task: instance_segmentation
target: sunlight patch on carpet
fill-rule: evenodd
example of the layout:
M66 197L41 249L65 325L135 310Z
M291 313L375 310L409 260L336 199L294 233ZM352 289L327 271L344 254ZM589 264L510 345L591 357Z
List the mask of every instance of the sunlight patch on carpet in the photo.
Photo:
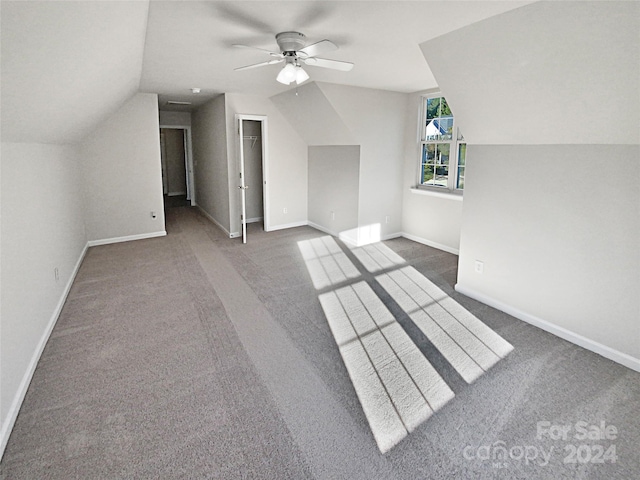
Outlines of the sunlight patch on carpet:
M342 250L333 237L329 236L326 236L298 242L298 247L303 257L315 288L319 290L330 286L339 284L351 279L359 277L360 273Z
M413 321L429 340L442 354L463 378L466 382L471 383L513 350L512 346L434 284L412 267L405 267L401 269L377 276L376 279Z
M373 273L406 264L405 260L387 246L381 243L374 243L360 247L356 247L351 249L354 254L362 264L369 272Z
M442 378L422 354L369 285L362 281L321 295L319 299L379 449L384 454L451 399L455 395Z

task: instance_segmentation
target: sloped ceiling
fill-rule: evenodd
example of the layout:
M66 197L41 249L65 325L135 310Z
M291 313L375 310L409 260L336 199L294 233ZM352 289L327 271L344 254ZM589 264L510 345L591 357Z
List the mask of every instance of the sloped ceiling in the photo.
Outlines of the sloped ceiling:
M514 1L263 1L201 2L152 1L150 5L149 22L141 86L141 91L159 93L162 109L182 109L165 105L168 99L193 101L195 106L222 92L260 95L270 97L294 88L274 81L282 65L272 65L255 69L235 72L234 68L269 60L264 52L233 48L232 44L244 44L271 50L277 49L275 35L280 31L296 30L305 34L309 44L326 38L338 44L339 50L326 54L327 58L354 62L356 67L351 72L339 72L311 66L307 68L311 81L326 82L402 92L413 92L435 87L436 82L420 51L419 43L530 2ZM202 88L202 94L195 96L190 94L191 87Z
M2 88L1 93L2 141L45 143L77 143L138 90L142 65L149 2L83 1L33 1L17 2L1 1L0 7L2 43L1 53Z
M351 132L319 87L315 81L300 87L297 91L288 91L272 97L270 99L309 146L332 145L353 145L357 143ZM313 115L308 114L313 111Z
M411 92L436 87L436 82L419 48L419 44L435 37L529 3L525 1L213 1L4 1L0 2L2 90L1 94L2 140L16 142L73 143L81 140L137 91L159 94L161 109L182 110L166 105L166 100L194 100L190 110L223 92L259 95L269 97L291 89L274 81L280 65L239 72L233 68L269 59L264 53L231 47L236 42L274 50L276 33L291 29L302 31L310 43L329 37L341 47L326 57L355 62L355 68L348 73L308 67L311 80L404 92ZM192 87L200 87L203 93L196 97L189 92Z
M479 144L634 144L640 143L640 2L585 2L540 2L496 16L426 42L420 45L425 57L449 102L465 137L469 142Z

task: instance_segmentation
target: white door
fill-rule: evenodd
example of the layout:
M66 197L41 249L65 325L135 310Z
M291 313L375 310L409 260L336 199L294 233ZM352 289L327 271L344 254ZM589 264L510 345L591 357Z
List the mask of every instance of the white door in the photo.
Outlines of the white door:
M261 148L262 174L262 178L257 178L253 180L263 184L256 187L262 187L262 210L263 226L265 231L270 231L268 198L268 186L267 182L268 174L268 140L267 117L263 115L236 114L235 118L237 123L239 164L240 175L238 188L241 193L241 223L243 243L247 243L247 205L246 190L252 186L246 183L245 154L245 149L243 125L244 120L256 121L260 122L260 144L251 144L254 148Z
M246 218L246 190L249 186L245 184L245 168L243 138L244 138L243 131L243 118L237 118L238 125L239 139L240 172L240 185L238 185L241 195L241 226L243 243L247 243Z

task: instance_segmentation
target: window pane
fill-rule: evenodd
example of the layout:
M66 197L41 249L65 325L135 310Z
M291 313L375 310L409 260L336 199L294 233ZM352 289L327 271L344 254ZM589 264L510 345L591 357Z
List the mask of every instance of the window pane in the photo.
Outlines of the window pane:
M466 159L466 149L467 145L463 143L458 145L458 168L456 182L456 188L460 189L464 189L464 178Z
M450 148L450 144L435 144L436 148L435 157L435 163L438 165L449 165Z
M425 164L434 164L436 149L436 144L424 144L423 146L422 163Z
M458 168L458 175L456 183L456 188L461 189L465 188L464 187L464 180L465 168L466 167L462 166Z
M466 144L459 144L458 157L458 165L464 166L465 165L466 157Z
M426 108L427 120L435 118L440 117L452 116L452 113L444 97L439 97L435 98L430 98L426 100Z
M426 127L425 138L427 140L449 140L453 138L452 134L453 128L453 117L441 117L434 119L430 120Z
M421 175L422 185L442 186L446 188L448 179L448 166L444 165L422 165L422 171Z
M420 183L426 185L447 186L448 169L450 154L450 144L435 144L423 144L423 148L421 168Z
M441 97L431 98L426 100L426 113L425 140L449 140L453 138L453 116L445 98Z
M422 159L422 164L427 164L448 165L450 156L450 144L446 143L438 144L432 143L423 144Z
M434 179L432 184L439 186L447 187L448 177L448 166L436 166L436 170Z
M424 165L423 163L422 167L421 182L423 184L433 184L434 172L434 168L436 168L432 165Z

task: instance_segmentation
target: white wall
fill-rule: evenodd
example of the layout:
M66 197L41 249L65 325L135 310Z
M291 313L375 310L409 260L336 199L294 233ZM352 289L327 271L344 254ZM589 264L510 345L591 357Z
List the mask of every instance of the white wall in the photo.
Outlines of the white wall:
M227 136L225 106L226 101L224 95L220 95L196 110L192 116L192 137L193 147L196 197L198 206L203 210L228 234L230 233L228 164L227 153Z
M379 227L382 238L398 235L401 231L402 219L402 182L405 142L405 120L408 95L386 91L314 82L276 96L273 101L310 146L323 145L360 145L360 159L358 213L358 227L367 231L369 226ZM357 236L359 232L351 232L351 236Z
M638 243L640 236L640 162L640 148L636 146L596 145L554 145L550 146L472 146L473 162L468 163L458 277L458 287L488 298L640 360L640 261ZM484 272L480 274L474 272L475 259L484 262Z
M159 113L159 122L161 126L177 126L182 127L191 126L191 112L184 112L168 111L160 110Z
M309 218L310 224L334 235L354 229L358 226L358 210L360 167L360 146L309 146L308 170L309 196L308 200Z
M2 424L0 439L0 451L1 455L37 361L59 312L86 242L83 220L83 201L79 154L76 147L56 145L2 143L1 148L1 247L0 331L0 417ZM59 270L59 278L56 282L54 268Z
M420 92L410 95L407 103L405 137L405 156L404 160L402 192L403 197L402 218L402 231L405 236L419 242L453 253L458 253L459 247L463 205L463 197L444 193L419 190L415 189L418 179L419 165L421 150L419 127L422 123L421 112L422 96Z
M358 224L360 228L379 224L382 238L400 234L402 225L402 185L405 139L405 123L408 94L324 83L320 83L319 87L356 139L360 147L360 178Z
M331 104L317 82L311 82L292 90L288 90L270 98L300 135L307 145L354 145L358 143L344 121Z
M238 190L239 168L237 129L235 122L235 114L267 115L268 121L268 170L265 174L267 183L267 193L268 215L267 222L271 229L283 228L307 223L307 146L300 136L287 121L271 100L257 96L234 94L225 94L226 100L227 128L227 140L230 177L229 175L231 223L232 232L240 232L240 203ZM287 213L283 213L286 207Z
M85 219L88 240L101 242L123 237L165 235L164 209L163 202L157 98L156 94L136 94L112 116L102 124L82 142L80 149L85 197ZM152 210L156 214L156 218L151 217Z
M636 2L538 2L480 22L422 44L422 50L468 141L457 290L628 366L640 370L638 243L640 236L638 205L640 114L640 42L640 5ZM478 274L474 270L476 260L484 262L484 273Z

